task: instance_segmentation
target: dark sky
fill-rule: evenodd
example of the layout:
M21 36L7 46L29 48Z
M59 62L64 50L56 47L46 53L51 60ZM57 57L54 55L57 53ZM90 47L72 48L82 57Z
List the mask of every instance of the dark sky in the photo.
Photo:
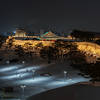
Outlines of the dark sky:
M69 31L72 29L78 29L94 31L100 31L100 1L92 0L0 0L0 31L2 32L9 31L13 31L15 28L19 26L26 27L31 30L34 31L36 31L40 29L45 29L49 27L52 28L56 29L56 31Z

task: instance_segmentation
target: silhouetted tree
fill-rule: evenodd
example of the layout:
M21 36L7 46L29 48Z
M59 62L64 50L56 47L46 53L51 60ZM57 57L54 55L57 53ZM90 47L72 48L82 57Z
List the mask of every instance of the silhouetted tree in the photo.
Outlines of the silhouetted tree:
M48 59L48 63L52 63L50 62L55 59L57 55L58 50L57 49L50 46L47 46L43 47L40 51L40 56L45 59Z
M15 47L16 56L17 54L18 56L18 57L24 60L25 58L25 53L23 48L19 45Z
M86 58L85 54L79 51L71 51L66 55L69 55L68 61L69 59L71 63L71 65L78 64L82 64L86 63Z
M89 75L91 77L89 78L93 78L91 80L92 82L99 81L100 81L100 62L94 63L87 63L87 62L84 55L76 56L76 58L74 53L74 56L70 58L72 67L76 69L80 70L81 73L84 73L84 78L85 76L85 75ZM75 63L72 62L73 60L74 62ZM74 58L73 59L73 57L74 57Z
M1 48L3 43L6 41L7 37L5 36L0 35L0 48Z
M73 30L71 34L71 36L76 38L76 40L86 41L90 41L94 40L94 37L95 33L93 32L83 31L77 30Z
M62 41L57 41L54 43L54 47L59 50L59 57L60 55L63 59L63 56L67 55L67 53L66 55L64 51L69 51L69 52L78 50L77 49L77 45L75 43L61 40Z
M41 42L37 44L34 46L42 48L43 47L43 43Z
M66 48L70 51L69 52L73 51L77 51L77 47L76 43L72 42L65 42L65 44L64 48Z
M8 48L11 48L13 46L14 38L13 37L8 39L8 45L7 43Z
M96 40L95 43L99 45L100 45L100 39L98 40Z

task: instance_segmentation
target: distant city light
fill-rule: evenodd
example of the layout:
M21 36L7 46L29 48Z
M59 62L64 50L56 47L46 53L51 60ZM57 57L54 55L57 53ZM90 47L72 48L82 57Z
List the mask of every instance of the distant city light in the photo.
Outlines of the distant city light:
M16 31L13 31L13 33L16 33Z

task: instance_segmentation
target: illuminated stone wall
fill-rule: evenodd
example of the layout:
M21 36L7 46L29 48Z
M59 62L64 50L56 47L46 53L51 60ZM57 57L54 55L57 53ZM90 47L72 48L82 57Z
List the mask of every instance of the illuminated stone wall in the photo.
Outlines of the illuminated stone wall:
M54 41L41 41L29 40L15 40L14 43L14 45L22 45L22 46L26 43L32 44L32 46L34 46L38 44L38 43L42 43L44 47L45 46L51 46L53 42L54 44Z
M78 49L82 51L87 53L88 54L92 54L98 57L100 57L100 46L94 43L86 42L76 42L77 46L78 44Z
M100 46L94 43L86 42L73 42L77 44L79 50L83 52L86 52L87 55L93 55L97 57L100 57ZM52 46L52 44L56 41L51 41L37 40L17 40L15 39L13 43L15 45L19 45L24 46L25 43L28 43L32 45L30 46L35 46L39 43L42 43L44 47L45 46ZM6 42L7 42L9 38L8 38Z

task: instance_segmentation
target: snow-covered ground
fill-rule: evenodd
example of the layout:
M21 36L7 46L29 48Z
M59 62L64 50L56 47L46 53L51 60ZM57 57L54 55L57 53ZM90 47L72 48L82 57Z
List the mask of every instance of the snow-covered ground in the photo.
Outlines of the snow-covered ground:
M99 90L100 92L100 87L97 87L89 85L73 84L75 85L66 86L55 89L50 90L45 92L43 92L34 96L29 97L27 100L100 100L100 95Z
M25 98L26 98L30 96L35 95L42 92L53 89L57 88L74 84L80 82L84 82L90 80L77 75L78 71L74 70L67 62L60 62L48 64L38 62L38 64L17 64L9 65L11 64L5 65L1 65L0 68L0 87L3 88L1 87L13 86L15 91L13 94L14 95L15 95L19 98L23 97L23 94ZM41 75L44 73L49 73L50 75L51 76L47 76ZM23 89L24 86L24 91Z

